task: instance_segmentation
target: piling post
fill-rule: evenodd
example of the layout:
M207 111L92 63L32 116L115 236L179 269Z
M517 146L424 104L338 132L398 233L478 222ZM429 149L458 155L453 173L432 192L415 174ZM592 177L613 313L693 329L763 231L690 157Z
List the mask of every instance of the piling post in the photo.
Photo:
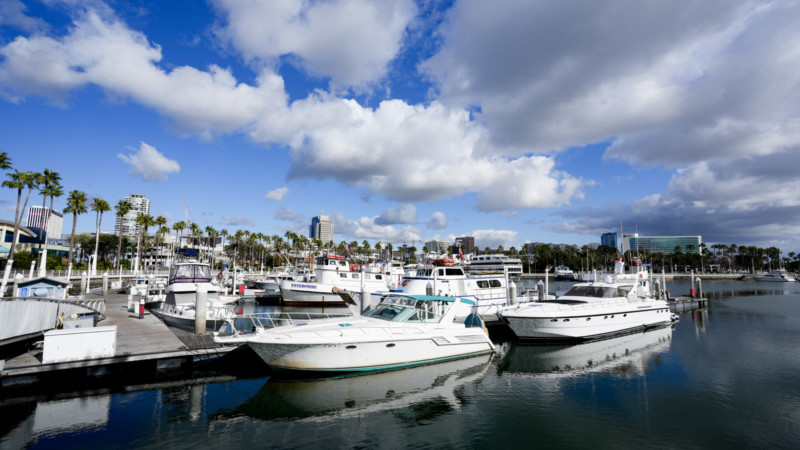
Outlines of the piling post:
M88 273L84 270L81 275L81 293L85 294L88 290Z
M206 330L207 302L207 291L205 286L200 284L196 284L196 296L195 319L195 334L204 334Z
M108 271L107 271L103 273L102 280L102 292L104 296L108 294L108 288L109 276Z
M549 297L549 269L546 268L545 271L545 299L546 301Z
M507 303L510 305L516 303L517 291L517 286L515 282L511 281L509 285L508 293L509 297Z
M36 262L34 259L31 263L30 271L29 273L28 280L31 280L33 277L34 270L35 268Z
M698 277L696 281L697 285L697 287L696 294L698 298L702 298L702 282L700 278Z
M542 280L537 281L537 288L538 300L543 302L544 298L544 284Z

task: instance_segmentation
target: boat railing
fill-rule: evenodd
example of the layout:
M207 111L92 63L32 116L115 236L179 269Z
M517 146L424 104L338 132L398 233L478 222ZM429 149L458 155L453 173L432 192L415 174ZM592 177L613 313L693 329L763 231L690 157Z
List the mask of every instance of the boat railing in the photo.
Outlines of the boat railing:
M619 299L610 299L585 303L569 304L564 304L553 301L543 302L554 306L556 310L562 311L591 310L610 307L608 306L630 306L632 302L633 304L641 301L645 301L645 299L639 299L633 302L627 299L617 298Z

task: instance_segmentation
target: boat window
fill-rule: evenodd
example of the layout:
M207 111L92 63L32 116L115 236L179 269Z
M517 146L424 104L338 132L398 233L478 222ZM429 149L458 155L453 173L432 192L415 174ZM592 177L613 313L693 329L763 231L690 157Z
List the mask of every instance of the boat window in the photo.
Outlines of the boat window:
M347 274L345 273L339 273L340 278L347 278Z
M501 287L501 284L499 280L489 280L489 285L492 287Z
M382 279L382 275L378 274L379 275L375 275L375 279L380 280Z
M398 305L386 304L381 303L369 316L372 317L384 320L391 321L402 311L407 308Z
M352 273L352 278L355 279L359 279L359 274L357 273Z
M586 285L580 286L574 286L563 295L566 296L576 296L600 298L611 298L619 296L616 288L612 287Z
M439 269L438 270L438 275L442 276L445 275L445 269L441 268Z
M371 279L371 275L369 274L365 274L364 276L365 280L369 280Z
M457 275L455 276L463 275L463 270L462 272L461 268L447 268L446 271L447 275Z
M487 280L478 280L477 283L478 288L488 288L489 286L489 284Z

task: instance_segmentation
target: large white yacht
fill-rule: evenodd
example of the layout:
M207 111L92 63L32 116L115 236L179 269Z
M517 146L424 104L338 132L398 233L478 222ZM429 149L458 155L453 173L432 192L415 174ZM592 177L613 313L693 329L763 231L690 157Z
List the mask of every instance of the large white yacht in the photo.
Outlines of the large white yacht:
M228 336L215 336L215 342L226 344L247 344L273 369L325 372L359 372L396 369L494 352L494 347L481 321L466 321L474 326L453 321L459 304L474 305L470 300L450 297L394 294L388 296L373 310L364 315L356 315L340 318L310 320L272 327L272 323L254 320L255 332L247 334L234 333ZM281 317L282 323L286 323L287 318Z
M281 281L280 288L284 306L346 306L341 298L334 292L334 288L347 290L358 294L385 291L390 288L386 274L379 272L369 272L348 264L344 257L336 255L326 255L316 257L314 271L315 279L306 281L299 279Z
M473 301L477 306L478 313L483 316L496 314L499 308L515 302L524 302L530 300L525 295L519 295L510 302L509 297L509 284L511 280L502 273L469 274L465 272L464 267L459 265L424 265L418 267L412 275L405 275L399 289L393 292L411 295L436 295L466 298ZM470 313L469 309L462 308L456 316L462 318ZM373 296L384 296L386 292L373 294Z
M511 278L518 279L522 273L522 264L520 258L512 258L508 256L500 254L491 254L489 255L478 255L471 257L464 266L468 273L477 275L484 274L502 274L507 273Z
M770 272L769 273L754 277L754 281L767 282L786 282L790 281L786 274L786 270L780 270L776 271Z
M660 299L660 292L651 290L651 279L641 271L631 276L626 274L616 278L608 274L601 280L576 284L557 299L512 306L503 309L499 314L520 340L581 340L592 339L670 324L673 317L666 301Z

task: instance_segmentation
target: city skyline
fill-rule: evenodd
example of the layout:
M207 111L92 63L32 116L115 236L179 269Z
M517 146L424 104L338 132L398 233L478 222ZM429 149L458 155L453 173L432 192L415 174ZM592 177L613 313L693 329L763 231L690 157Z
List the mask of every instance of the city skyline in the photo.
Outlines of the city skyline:
M286 230L307 235L311 217L329 216L336 229L336 240L401 244L473 236L477 247L522 247L526 241L583 245L597 242L605 231L652 236L702 236L705 243L734 243L796 251L800 245L800 182L793 169L800 161L796 133L800 111L800 60L789 57L800 42L800 6L791 1L689 1L680 8L665 0L640 4L579 2L580 6L533 1L492 4L468 0L450 2L337 0L242 3L222 1L44 2L6 0L0 7L0 146L19 171L59 171L66 192L77 189L114 204L134 192L151 199L151 215L213 227L283 235ZM1 189L0 218L13 219L17 191ZM77 232L94 232L95 214L80 214ZM114 232L113 210L104 216L102 232ZM54 209L62 211L67 195L56 199ZM36 191L29 201L42 204Z

